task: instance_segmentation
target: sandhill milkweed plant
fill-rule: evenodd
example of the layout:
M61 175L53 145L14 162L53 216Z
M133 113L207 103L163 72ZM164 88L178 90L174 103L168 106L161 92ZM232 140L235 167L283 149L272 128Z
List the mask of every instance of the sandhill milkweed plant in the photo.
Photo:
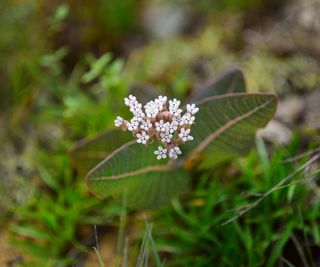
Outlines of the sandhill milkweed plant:
M130 110L133 116L127 120L119 116L115 117L114 123L115 127L95 137L83 140L76 144L70 152L70 158L79 172L84 173L86 182L90 191L99 198L106 198L110 196L118 198L126 192L128 206L139 208L154 208L162 205L173 197L187 189L191 178L191 168L208 169L247 152L253 142L257 129L264 127L274 115L277 106L278 98L274 94L264 93L247 93L243 73L238 69L233 69L201 88L189 99L183 99L186 103L185 108L181 108L181 100L153 93L158 90L149 91L143 88L130 92L129 96L124 98L124 103Z

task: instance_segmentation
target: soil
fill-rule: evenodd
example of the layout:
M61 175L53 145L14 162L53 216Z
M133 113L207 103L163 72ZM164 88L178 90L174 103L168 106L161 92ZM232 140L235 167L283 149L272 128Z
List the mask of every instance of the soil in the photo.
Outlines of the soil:
M13 246L10 245L8 241L8 234L5 230L0 228L0 252L1 250L0 257L0 266L4 267L7 266L14 266L16 265L14 264L19 262L21 257Z

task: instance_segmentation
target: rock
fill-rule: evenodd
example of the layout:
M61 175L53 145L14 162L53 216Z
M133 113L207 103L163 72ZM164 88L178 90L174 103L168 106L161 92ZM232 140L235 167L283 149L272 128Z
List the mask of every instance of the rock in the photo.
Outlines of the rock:
M318 89L309 94L305 99L305 103L304 120L306 125L310 127L315 129L320 130L320 89Z
M151 5L146 7L143 17L144 17L144 25L146 29L150 36L154 38L163 39L174 37L182 33L185 26L187 22L187 9L179 7L174 5L164 4L160 4L156 5Z
M269 141L278 145L287 145L290 143L292 136L292 132L289 127L288 127L283 123L275 119L274 119L269 122L269 123L266 128L258 130L257 135L259 137L265 140Z
M304 106L304 102L302 97L296 96L290 96L280 101L275 117L280 120L284 122L290 124L294 124L292 123L296 122L303 112Z

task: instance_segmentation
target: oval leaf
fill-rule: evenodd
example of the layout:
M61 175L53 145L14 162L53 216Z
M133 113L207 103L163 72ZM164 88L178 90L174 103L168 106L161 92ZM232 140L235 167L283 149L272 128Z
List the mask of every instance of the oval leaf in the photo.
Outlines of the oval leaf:
M124 145L118 149L88 173L86 180L90 189L97 197L104 198L109 196L120 197L125 193L128 201L128 205L137 207L150 208L158 207L169 200L183 190L188 185L188 174L183 168L174 168L166 161L158 161L153 153L157 146L156 144L151 144L147 147L133 141Z
M237 68L233 68L223 73L219 76L213 80L208 81L208 82L197 90L192 98L190 102L196 102L208 97L217 95L221 95L231 93L238 93L246 91L246 87L243 72Z
M69 157L72 163L79 172L86 173L94 167L109 155L115 150L124 144L132 140L132 135L128 132L123 132L122 130L115 128L116 129L111 129L95 137L91 138L87 138L77 143L69 152Z
M183 152L191 151L190 155L187 157L186 166L193 165L193 162L201 162L199 167L204 168L211 167L217 164L242 154L246 152L253 140L256 130L266 125L268 121L272 118L275 112L278 100L276 96L272 94L253 94L239 93L237 94L229 94L218 96L209 97L197 103L200 109L196 116L196 123L192 129L193 141L188 143L183 146Z

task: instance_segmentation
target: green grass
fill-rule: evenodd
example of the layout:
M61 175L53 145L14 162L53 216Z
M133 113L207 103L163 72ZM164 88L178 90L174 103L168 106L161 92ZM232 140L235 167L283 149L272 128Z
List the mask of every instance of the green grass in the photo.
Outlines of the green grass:
M305 184L310 180L315 181L319 176L319 171L306 171L306 166L303 171L295 173L308 159L303 159L293 164L281 161L296 154L297 144L293 143L289 148L281 148L275 149L269 158L264 143L257 141L257 150L251 152L247 157L243 158L232 164L235 174L230 177L226 176L226 169L202 174L195 174L194 189L183 199L173 201L172 206L158 213L154 230L158 246L168 260L168 266L270 266L277 266L282 259L284 266L289 266L290 259L285 259L284 249L295 235L298 230L309 237L309 241L319 245L319 231L317 225L319 206L319 199L310 200L312 193ZM265 194L282 180L286 180L285 184L277 187L271 193ZM305 255L309 262L314 262L315 255ZM302 253L307 254L309 250L304 246ZM297 253L298 248L294 248L292 253Z

